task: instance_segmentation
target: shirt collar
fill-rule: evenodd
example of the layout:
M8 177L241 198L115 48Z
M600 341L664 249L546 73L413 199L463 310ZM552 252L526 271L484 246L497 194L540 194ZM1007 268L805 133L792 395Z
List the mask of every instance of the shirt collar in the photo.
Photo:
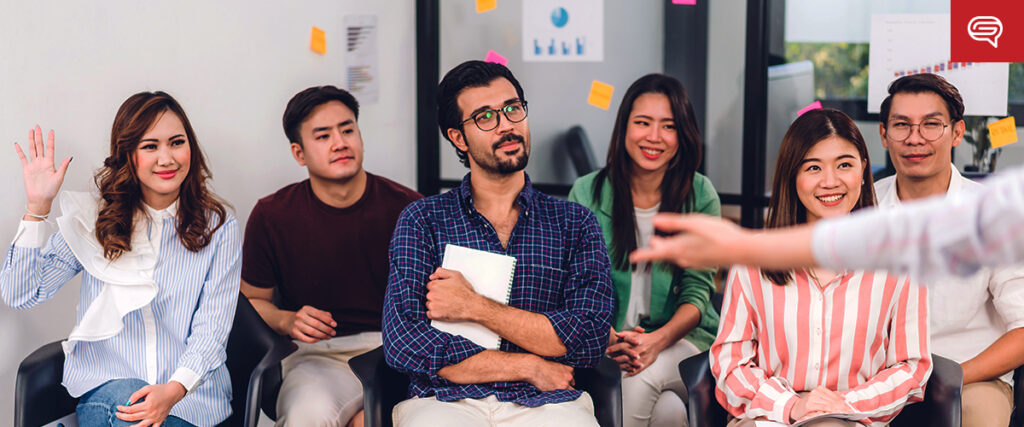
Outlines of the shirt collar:
M176 217L178 200L177 199L167 207L163 209L159 210L153 208L144 202L142 204L147 215L155 221L161 221L165 218L172 218Z
M539 194L537 190L533 188L529 176L524 172L525 181L524 186L517 197L516 201L524 210L528 210ZM471 173L467 173L464 177L461 184L457 189L459 196L471 212L473 207L472 189L470 179Z

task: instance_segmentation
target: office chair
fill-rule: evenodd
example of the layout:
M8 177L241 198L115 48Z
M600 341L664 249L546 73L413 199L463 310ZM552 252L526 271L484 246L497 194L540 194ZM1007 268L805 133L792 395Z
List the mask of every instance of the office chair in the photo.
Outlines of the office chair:
M578 176L583 176L597 169L597 163L594 156L589 139L585 131L581 126L577 125L569 129L566 135L565 144L571 161Z
M271 419L276 419L276 402L281 383L281 360L296 350L297 346L288 338L277 334L265 323L245 297L240 294L231 332L228 339L226 364L230 375L234 397L231 403L232 415L220 426L237 426L256 427L261 406ZM74 412L79 399L70 396L61 384L64 360L64 354L59 341L44 345L25 358L19 367L16 381L14 426L19 427L35 427L52 422Z
M926 386L924 401L906 405L899 414L889 425L893 427L912 426L957 427L961 426L961 404L962 370L957 362L932 354L933 370ZM727 413L718 403L715 397L715 381L710 368L709 355L706 351L682 361L679 365L679 371L689 395L688 407L689 425L714 427L726 425L728 420Z
M1014 370L1013 377L1013 398L1014 406L1009 426L1012 427L1024 427L1024 381L1024 364Z
M393 369L386 364L382 346L351 359L350 366L363 385L364 399L364 419L366 427L392 427L392 410L395 405L407 398L409 380L407 376ZM597 420L602 427L618 427L622 425L621 393L621 376L617 363L603 356L598 366L594 368L576 370L575 387L589 393L593 401Z

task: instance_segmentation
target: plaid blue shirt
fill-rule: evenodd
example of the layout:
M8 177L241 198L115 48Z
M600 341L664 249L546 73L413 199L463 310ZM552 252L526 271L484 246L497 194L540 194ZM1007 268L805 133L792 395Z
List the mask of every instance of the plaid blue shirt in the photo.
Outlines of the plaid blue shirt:
M383 343L387 364L411 376L409 397L435 396L441 402L494 395L501 401L509 401L530 407L575 400L582 394L577 389L542 392L527 382L499 382L464 385L451 382L436 374L439 370L481 352L484 348L464 338L434 329L426 315L425 301L427 277L442 263L444 246L450 244L513 256L517 261L509 302L509 306L546 315L567 350L564 356L547 359L575 367L594 367L603 356L608 340L613 302L609 260L599 225L591 211L579 205L542 194L533 188L528 177L517 199L522 209L508 242L508 248L503 248L493 226L474 208L468 173L459 187L446 193L416 201L406 208L399 219L390 245L390 270L383 315ZM503 339L500 351L523 353L523 349Z

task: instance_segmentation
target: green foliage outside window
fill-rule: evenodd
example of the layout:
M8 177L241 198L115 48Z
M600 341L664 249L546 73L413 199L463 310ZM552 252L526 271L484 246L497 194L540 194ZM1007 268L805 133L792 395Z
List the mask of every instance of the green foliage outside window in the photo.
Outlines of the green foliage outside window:
M809 60L814 64L815 96L819 99L863 99L867 98L868 78L869 45L865 43L786 43L786 62L793 62Z
M786 62L810 61L814 64L815 94L816 98L837 100L848 99L866 99L868 84L869 43L786 43ZM1009 102L1014 103L1024 103L1024 63L1011 63L1009 69Z

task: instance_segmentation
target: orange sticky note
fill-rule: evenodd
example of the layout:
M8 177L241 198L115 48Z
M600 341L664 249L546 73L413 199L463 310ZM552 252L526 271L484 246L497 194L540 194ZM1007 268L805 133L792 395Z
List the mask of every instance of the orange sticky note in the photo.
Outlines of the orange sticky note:
M592 83L589 96L587 102L591 105L605 110L609 110L612 95L614 90L614 86L595 80Z
M497 6L497 0L476 0L476 13L483 13L495 9Z
M326 49L325 32L317 27L313 26L312 29L310 45L311 50L320 54L326 54Z
M1016 126L1014 117L1011 116L992 123L988 125L990 140L992 148L998 148L1018 141Z

